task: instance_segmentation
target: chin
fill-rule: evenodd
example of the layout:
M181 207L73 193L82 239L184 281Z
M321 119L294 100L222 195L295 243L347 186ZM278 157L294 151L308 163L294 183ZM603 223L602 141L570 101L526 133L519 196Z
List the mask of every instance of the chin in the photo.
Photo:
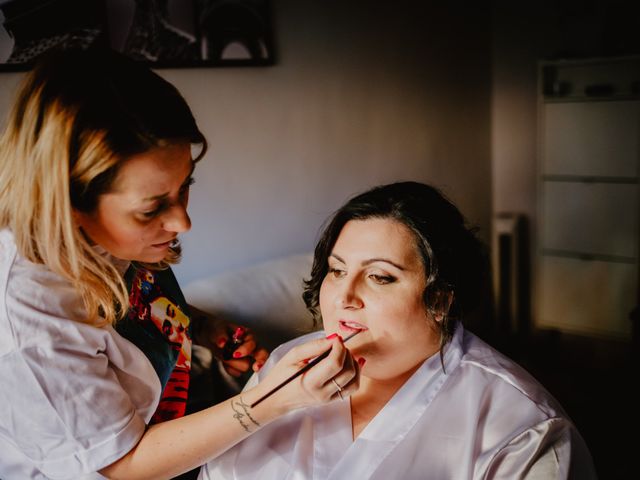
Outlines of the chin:
M151 256L148 258L143 260L139 260L139 261L150 264L153 264L162 262L166 257L166 255L159 255L157 256Z
M158 253L150 253L142 254L136 257L133 261L150 264L158 263L164 260L167 256L167 252Z

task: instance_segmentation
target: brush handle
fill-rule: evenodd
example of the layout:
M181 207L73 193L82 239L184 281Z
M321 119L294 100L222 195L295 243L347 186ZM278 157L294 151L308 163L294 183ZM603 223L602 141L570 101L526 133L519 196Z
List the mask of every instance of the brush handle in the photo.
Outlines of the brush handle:
M318 356L288 378L268 392L250 405L251 409L289 383L296 378L304 373L327 357L331 351L331 348ZM359 330L346 337L343 341L343 343L347 341L360 332L362 330Z

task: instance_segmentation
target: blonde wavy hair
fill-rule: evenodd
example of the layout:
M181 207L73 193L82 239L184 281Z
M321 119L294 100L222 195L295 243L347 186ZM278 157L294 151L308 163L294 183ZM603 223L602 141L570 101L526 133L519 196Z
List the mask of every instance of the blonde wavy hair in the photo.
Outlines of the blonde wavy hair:
M120 168L130 156L175 142L187 142L202 147L194 162L205 156L207 144L187 104L176 88L146 67L112 51L104 50L68 50L51 52L42 58L24 79L0 139L0 228L9 228L13 233L19 253L31 262L42 264L70 281L82 297L87 313L86 322L99 326L113 324L125 314L129 305L127 288L121 274L109 260L98 253L74 221L73 211L92 212L97 206L100 195L109 192ZM162 268L180 259L180 246L175 244L161 263L146 267Z

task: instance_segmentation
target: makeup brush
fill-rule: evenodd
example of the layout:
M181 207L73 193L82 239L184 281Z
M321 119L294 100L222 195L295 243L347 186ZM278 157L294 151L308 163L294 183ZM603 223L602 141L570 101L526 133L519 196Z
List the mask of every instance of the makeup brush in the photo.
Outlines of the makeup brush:
M254 402L249 406L252 408L254 407L264 400L289 383L296 378L304 373L324 359L330 354L331 348L315 358L299 370ZM363 330L357 330L343 339L343 343L345 343Z

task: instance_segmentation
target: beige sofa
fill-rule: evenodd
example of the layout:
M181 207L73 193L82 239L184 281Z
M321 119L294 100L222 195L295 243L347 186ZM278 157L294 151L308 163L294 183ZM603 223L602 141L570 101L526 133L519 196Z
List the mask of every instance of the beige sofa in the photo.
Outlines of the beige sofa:
M236 323L249 327L255 332L260 344L270 351L281 343L315 329L311 315L307 310L302 299L303 283L310 275L312 260L312 253L291 255L263 262L244 268L212 275L189 283L182 287L188 303L200 309L221 317L232 323ZM227 375L218 363L213 361L211 352L194 345L192 385L190 395L194 411L222 400L237 392L248 378L247 375L237 380Z

